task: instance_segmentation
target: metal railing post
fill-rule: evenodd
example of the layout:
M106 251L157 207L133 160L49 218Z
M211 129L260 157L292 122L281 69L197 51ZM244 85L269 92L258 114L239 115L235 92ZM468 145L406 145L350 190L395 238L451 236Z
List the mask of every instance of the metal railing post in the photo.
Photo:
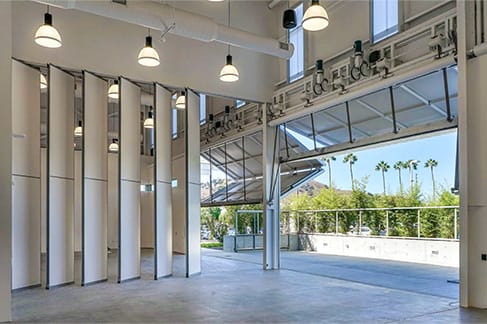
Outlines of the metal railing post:
M339 231L339 226L338 215L338 211L336 211L335 218L335 227L336 235L338 235Z
M290 221L290 214L288 211L287 216L287 229L288 245L288 250L290 250L290 234L291 230Z
M388 238L389 234L389 212L390 211L386 210L386 235Z
M359 213L359 219L358 230L358 234L361 235L362 219L362 210L360 210Z
M456 240L458 238L457 233L458 235L457 230L457 223L458 211L455 207L454 212L454 239Z
M318 233L318 212L315 212L315 228L314 233Z
M237 244L237 240L238 224L238 211L236 211L235 216L234 233L234 252L238 252Z
M420 214L421 210L419 209L418 209L417 216L417 237L420 238L421 236L421 229L420 218Z

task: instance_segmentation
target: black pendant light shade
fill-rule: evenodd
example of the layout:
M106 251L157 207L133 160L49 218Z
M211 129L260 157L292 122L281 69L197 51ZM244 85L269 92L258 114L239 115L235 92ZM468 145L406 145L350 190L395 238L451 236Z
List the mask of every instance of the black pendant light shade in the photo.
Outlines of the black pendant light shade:
M296 27L297 25L296 13L295 12L293 9L287 9L283 14L283 28L287 29L291 29Z

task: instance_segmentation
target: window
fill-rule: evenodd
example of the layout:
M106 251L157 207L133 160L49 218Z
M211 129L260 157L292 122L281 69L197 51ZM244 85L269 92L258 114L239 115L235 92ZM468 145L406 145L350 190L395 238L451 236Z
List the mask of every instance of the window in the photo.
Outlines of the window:
M235 102L235 107L238 108L239 108L245 105L246 103L246 102L242 100L236 99Z
M304 31L301 24L294 28L289 30L288 35L289 42L294 45L294 52L292 57L288 61L288 82L292 82L297 80L303 77L304 73ZM294 8L296 14L297 22L301 22L303 15L303 3Z
M206 95L202 94L200 94L200 125L201 125L206 123Z
M399 28L399 23L398 0L371 0L371 4L372 8L371 13L372 42L375 43L393 35L398 32Z
M178 137L178 114L177 109L172 109L172 138L174 139Z

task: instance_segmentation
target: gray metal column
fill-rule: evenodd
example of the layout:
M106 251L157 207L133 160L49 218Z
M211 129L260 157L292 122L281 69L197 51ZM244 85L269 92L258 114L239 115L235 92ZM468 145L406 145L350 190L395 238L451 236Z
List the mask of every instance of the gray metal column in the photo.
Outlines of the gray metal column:
M263 167L263 200L264 222L264 242L263 265L264 270L280 269L280 212L279 208L280 196L280 179L279 150L279 126L273 127L267 126L267 105L263 104L261 107L263 114L263 159L262 163Z

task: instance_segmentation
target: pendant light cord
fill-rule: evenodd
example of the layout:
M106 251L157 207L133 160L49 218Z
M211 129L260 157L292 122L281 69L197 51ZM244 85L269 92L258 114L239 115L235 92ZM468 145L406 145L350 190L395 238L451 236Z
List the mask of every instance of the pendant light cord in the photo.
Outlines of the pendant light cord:
M48 4L47 7L47 13L51 13L48 11L50 10L50 6Z
M227 19L228 23L228 27L230 27L231 18L230 17L231 12L230 7L231 0L228 0L228 15ZM228 55L230 55L230 44L228 44Z

